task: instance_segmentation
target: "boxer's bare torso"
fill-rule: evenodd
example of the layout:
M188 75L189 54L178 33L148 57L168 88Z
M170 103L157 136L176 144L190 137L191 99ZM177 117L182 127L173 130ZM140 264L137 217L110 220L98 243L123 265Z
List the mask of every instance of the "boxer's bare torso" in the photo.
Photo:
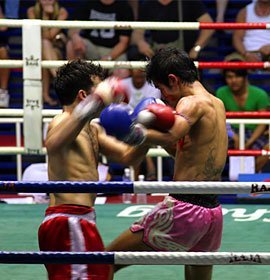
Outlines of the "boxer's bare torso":
M97 171L99 147L98 146L97 131L94 127L87 123L78 135L75 140L52 152L48 152L49 157L48 166L48 172L49 180L56 181L98 181L98 171ZM51 206L62 204L75 204L89 206L93 206L96 195L95 194L73 193L56 193L51 195ZM50 125L48 136L49 137L53 130L57 130L57 126L66 118L70 117L69 113L65 112L61 115L56 117L56 118Z

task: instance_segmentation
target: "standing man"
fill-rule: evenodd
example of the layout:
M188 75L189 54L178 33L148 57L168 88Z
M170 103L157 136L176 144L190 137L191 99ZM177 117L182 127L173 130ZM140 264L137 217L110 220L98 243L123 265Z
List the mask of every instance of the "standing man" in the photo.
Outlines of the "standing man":
M144 142L163 146L175 159L174 174L174 181L220 181L227 155L227 144L228 138L226 128L226 119L224 106L222 102L208 92L198 80L197 70L193 62L186 53L175 48L164 48L157 52L150 61L146 69L147 80L152 82L161 92L164 101L175 110L173 126L164 132L152 129L147 129ZM216 195L210 194L170 194L149 213L126 230L107 247L107 251L186 251L215 252L220 248L223 222L222 211ZM211 279L212 271L212 266L197 266L185 265L185 279L196 279L205 280ZM167 115L169 111L166 105L161 109L160 105L151 104L147 109L156 116L156 123L152 123L153 127L161 123L161 119L172 119ZM120 269L116 266L115 270Z
M130 77L122 80L124 85L126 86L126 89L129 96L129 105L134 109L143 99L148 98L156 98L160 99L161 95L160 91L151 84L146 81L146 75L144 69L130 69ZM153 157L147 156L145 161L146 165L146 180L153 181L157 179L156 174L156 168L155 163ZM137 53L137 54L130 58L131 61L145 61L145 57ZM138 166L138 169L135 170L135 179L138 180L138 175L142 173L142 166Z
M130 147L105 134L103 129L96 123L89 123L93 118L97 117L104 106L123 99L125 95L124 90L116 92L117 84L112 84L106 80L102 82L105 76L102 67L79 60L75 60L59 68L55 82L55 89L63 108L63 113L55 117L49 125L46 141L46 146L48 154L48 176L50 181L98 181L98 160L100 152L112 160L128 165L139 164L149 148L145 145L141 145L137 148ZM91 193L53 193L51 197L50 207L46 209L46 216L39 229L39 246L42 251L74 251L78 252L93 251L104 251L103 243L95 224L95 211L93 207L96 195ZM110 267L106 265L89 265L47 264L47 268L49 279L93 279L106 280L110 279Z

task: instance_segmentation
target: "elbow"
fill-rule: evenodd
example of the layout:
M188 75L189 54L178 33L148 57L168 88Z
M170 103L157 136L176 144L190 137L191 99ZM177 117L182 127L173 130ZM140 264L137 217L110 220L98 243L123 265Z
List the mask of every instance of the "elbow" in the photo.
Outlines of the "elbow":
M62 147L61 146L58 142L57 144L57 141L46 140L45 143L45 148L47 149L47 153L53 153L57 151L60 151L58 150Z
M175 146L179 141L179 139L174 137L170 137L172 138L168 139L168 143L167 141L166 146Z
M139 165L144 159L146 155L147 151L146 150L143 154L137 155L136 156L127 154L122 156L121 161L122 164L128 166L132 166L134 167Z
M45 147L47 151L47 153L50 153L54 151L54 149L50 142L51 141L45 141Z
M128 156L124 156L121 158L121 162L123 165L130 166L134 166L138 164L137 161L138 163L138 159L135 160L134 158Z

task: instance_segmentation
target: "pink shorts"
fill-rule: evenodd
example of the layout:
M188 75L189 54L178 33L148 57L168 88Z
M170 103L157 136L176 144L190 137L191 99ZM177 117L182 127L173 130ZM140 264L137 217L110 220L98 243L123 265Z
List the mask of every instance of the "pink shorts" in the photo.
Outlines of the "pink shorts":
M217 251L220 247L221 243L223 219L221 205L214 208L207 208L185 202L179 201L168 195L161 203L157 204L153 210L141 219L133 224L130 229L133 233L144 229L144 233L143 242L155 250L160 251L200 251L204 252L213 251Z
M93 208L84 206L64 204L47 208L45 218L40 226L38 234L39 240L39 246L41 251L68 251L75 252L98 251L104 251L104 246L95 224L95 212ZM48 276L50 280L76 279L97 280L107 280L109 275L110 265L65 264L48 264L45 265L48 272Z

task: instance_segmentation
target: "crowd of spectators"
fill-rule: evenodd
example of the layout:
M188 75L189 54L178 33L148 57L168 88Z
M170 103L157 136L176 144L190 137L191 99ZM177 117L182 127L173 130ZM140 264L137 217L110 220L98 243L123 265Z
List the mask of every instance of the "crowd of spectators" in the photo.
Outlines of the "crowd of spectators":
M205 60L201 55L215 35L215 30L201 30L197 31L185 30L169 30L165 31L157 30L86 29L76 29L62 30L58 28L42 28L42 60L73 59L79 57L90 60L133 60L133 57L146 59L151 58L155 51L166 46L176 46L185 50L193 60ZM109 0L77 1L68 1L68 7L65 7L66 1L50 0L22 1L16 0L0 0L0 18L20 18L54 20L113 21L160 21L173 22L177 21L190 22L225 22L228 8L234 0L214 0L216 7L215 15L212 17L203 0L178 1L174 0L131 0L127 1ZM230 69L224 72L224 86L215 92L216 88L212 90L224 103L226 110L231 111L257 111L268 110L268 94L262 90L249 84L248 76L249 72L245 70L236 70ZM270 30L262 30L252 29L250 30L236 30L232 32L232 45L235 52L223 58L227 61L233 60L248 61L264 61L269 60L270 52ZM245 1L235 18L235 22L270 22L270 0L255 0L251 1ZM119 75L119 71L108 73L125 79L132 89L131 103L139 102L144 95L143 91L146 83L143 79L143 71L129 70L125 69ZM264 134L266 130L265 126L258 126L246 129L246 148L267 148L268 141ZM44 104L50 107L59 106L51 94L53 88L52 81L56 74L56 69L43 69L42 76ZM9 82L10 70L6 68L0 68L0 107L9 107L9 102L13 92L9 92ZM9 54L7 28L0 28L0 59L9 59ZM232 148L238 148L238 134L237 127L233 127L234 134ZM151 163L148 163L149 173L155 173L155 169ZM258 165L257 170L260 171L265 162ZM254 144L263 138L260 147ZM136 86L136 80L141 79L141 84Z

